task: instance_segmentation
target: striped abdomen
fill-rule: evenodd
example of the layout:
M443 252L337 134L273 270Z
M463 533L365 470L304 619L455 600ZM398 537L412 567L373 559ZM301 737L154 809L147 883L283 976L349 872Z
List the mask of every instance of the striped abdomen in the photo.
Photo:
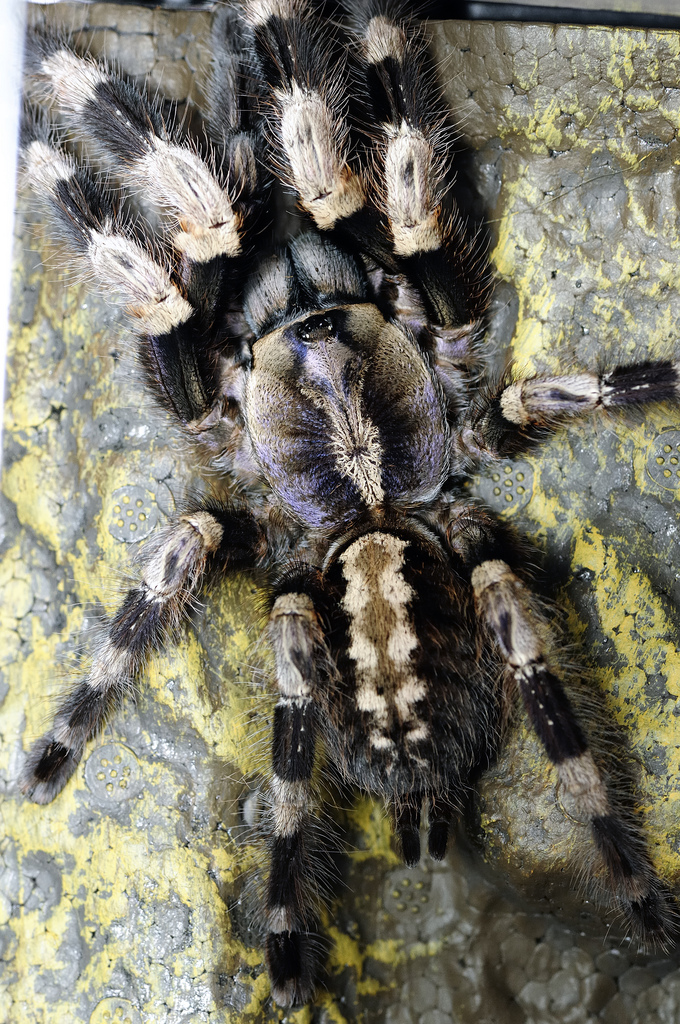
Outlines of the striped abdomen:
M327 737L348 777L370 791L396 796L414 791L435 792L466 787L474 766L486 763L497 742L498 722L489 720L490 710L499 704L494 698L497 673L484 671L479 662L476 628L469 586L455 576L443 553L431 542L382 530L362 535L339 554L326 576L337 595L341 612L332 631L331 650L339 670L340 680L327 696Z

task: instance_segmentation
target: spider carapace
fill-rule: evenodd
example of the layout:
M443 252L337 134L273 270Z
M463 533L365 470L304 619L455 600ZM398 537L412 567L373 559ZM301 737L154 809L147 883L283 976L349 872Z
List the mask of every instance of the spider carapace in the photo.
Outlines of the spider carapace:
M278 702L274 712L263 941L275 1000L286 1006L310 999L319 960L318 908L326 867L312 773L319 738L344 781L385 799L407 864L419 862L421 811L426 809L429 855L443 858L451 828L476 778L498 751L507 688L514 688L578 812L590 822L598 871L631 924L644 936L665 941L675 929L675 903L654 872L637 829L616 810L561 683L550 629L527 583L513 535L488 507L467 497L457 481L483 464L527 450L578 415L651 401L679 401L677 364L654 362L554 377L488 379L482 338L490 284L482 241L469 235L449 196L452 132L419 27L402 18L392 0L349 3L346 36L326 26L305 0L248 0L218 12L213 31L214 61L206 119L210 142L189 137L166 120L161 107L89 55L79 56L62 40L33 35L27 56L32 95L50 113L25 119L23 161L31 186L46 203L65 245L102 291L111 290L130 314L145 382L205 461L210 486L148 544L136 585L124 596L86 677L60 703L51 730L31 750L21 781L34 801L49 802L65 785L88 743L130 690L149 656L185 616L203 587L222 573L252 569L268 580ZM288 240L265 244L280 183L294 193L307 226ZM163 233L155 239L132 202L161 207ZM94 170L75 155L85 143Z

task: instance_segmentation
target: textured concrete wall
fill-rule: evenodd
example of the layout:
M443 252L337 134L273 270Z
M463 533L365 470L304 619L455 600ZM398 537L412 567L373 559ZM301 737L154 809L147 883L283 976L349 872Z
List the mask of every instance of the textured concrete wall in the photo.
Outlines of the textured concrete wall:
M0 842L0 937L3 943L0 1021L191 1022L276 1019L251 922L260 853L243 827L239 804L266 756L268 654L258 643L258 597L247 580L233 580L211 597L179 650L156 659L140 684L138 701L117 715L62 795L46 809L22 803L12 786L23 752L49 716L50 701L96 641L97 617L117 604L132 543L147 536L180 500L193 471L164 417L154 412L131 377L128 345L116 313L98 296L66 276L45 228L24 202L18 222L2 507L0 654L2 835ZM521 366L545 371L677 352L678 132L680 125L680 38L677 34L450 22L431 26L450 103L460 120L465 159L488 211L498 283L489 339L497 352L510 343ZM563 802L538 745L519 718L509 731L507 754L484 781L473 830L477 853L461 844L442 866L400 867L381 808L366 799L334 812L351 850L341 867L346 885L328 913L328 991L290 1019L435 1024L472 1020L559 1022L676 1020L680 1011L680 976L675 958L639 954L632 943L604 937L608 919L570 891L571 878L588 856L589 835ZM677 534L680 415L660 408L627 426L612 419L581 424L555 438L541 453L472 482L473 486L536 544L539 585L561 608L575 695L597 727L597 745L643 815L659 872L676 882L680 863L678 800L680 681L677 635L680 570ZM54 18L181 103L199 98L210 15L171 15L116 6L60 5L32 16ZM576 927L572 931L549 915L554 906Z

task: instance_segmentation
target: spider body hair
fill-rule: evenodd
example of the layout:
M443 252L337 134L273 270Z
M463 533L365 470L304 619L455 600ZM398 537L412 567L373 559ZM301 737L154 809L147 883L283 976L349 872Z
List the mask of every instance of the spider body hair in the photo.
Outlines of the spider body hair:
M119 162L122 184L140 189L164 211L165 233L153 245L105 186L34 121L24 135L25 173L60 225L70 250L102 289L114 291L132 319L147 385L224 485L220 495L188 506L149 547L140 575L115 613L88 675L65 697L48 732L28 754L21 787L37 803L52 800L76 769L87 741L99 732L152 655L187 615L202 588L225 572L254 571L270 580L269 638L274 651L278 699L273 716L268 847L270 867L264 893L264 947L275 1000L288 1007L311 999L320 958L319 906L326 853L319 838L313 771L320 738L342 780L386 801L406 864L420 861L420 813L427 808L429 855L439 860L475 781L498 753L509 692L515 692L564 789L588 822L604 882L632 927L647 938L668 941L676 931L676 903L656 874L635 827L618 815L562 683L552 634L527 579L519 546L491 510L468 499L456 481L483 463L528 450L580 415L680 399L678 363L658 361L551 377L486 381L479 347L491 282L482 244L449 200L448 118L418 29L401 19L390 0L353 5L355 52L338 61L312 6L302 0L251 0L217 18L208 151L185 139L144 96L106 67L56 41L33 40L29 67L39 92L74 137ZM268 197L276 177L295 192L307 229L256 254L255 233L276 219ZM360 102L371 127L358 145L347 81L349 65L362 82Z

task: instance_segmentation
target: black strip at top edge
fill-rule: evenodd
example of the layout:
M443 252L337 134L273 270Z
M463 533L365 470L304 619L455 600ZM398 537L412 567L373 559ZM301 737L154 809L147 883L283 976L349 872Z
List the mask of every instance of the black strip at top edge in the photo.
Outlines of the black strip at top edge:
M440 20L478 20L637 28L680 30L680 16L646 12L635 12L608 10L592 10L567 6L544 5L538 6L494 0L406 0L403 6L411 9L418 17ZM161 8L167 10L211 10L220 6L220 0L107 0L112 3L143 8ZM336 0L328 0L320 6L338 7ZM39 5L42 0L28 0ZM79 0L86 3L92 0Z
M519 3L501 2L494 0L423 0L421 7L423 17L440 20L448 19L481 20L602 26L680 30L680 16L645 12L635 12L599 9L593 10L568 6L543 5L539 6Z

